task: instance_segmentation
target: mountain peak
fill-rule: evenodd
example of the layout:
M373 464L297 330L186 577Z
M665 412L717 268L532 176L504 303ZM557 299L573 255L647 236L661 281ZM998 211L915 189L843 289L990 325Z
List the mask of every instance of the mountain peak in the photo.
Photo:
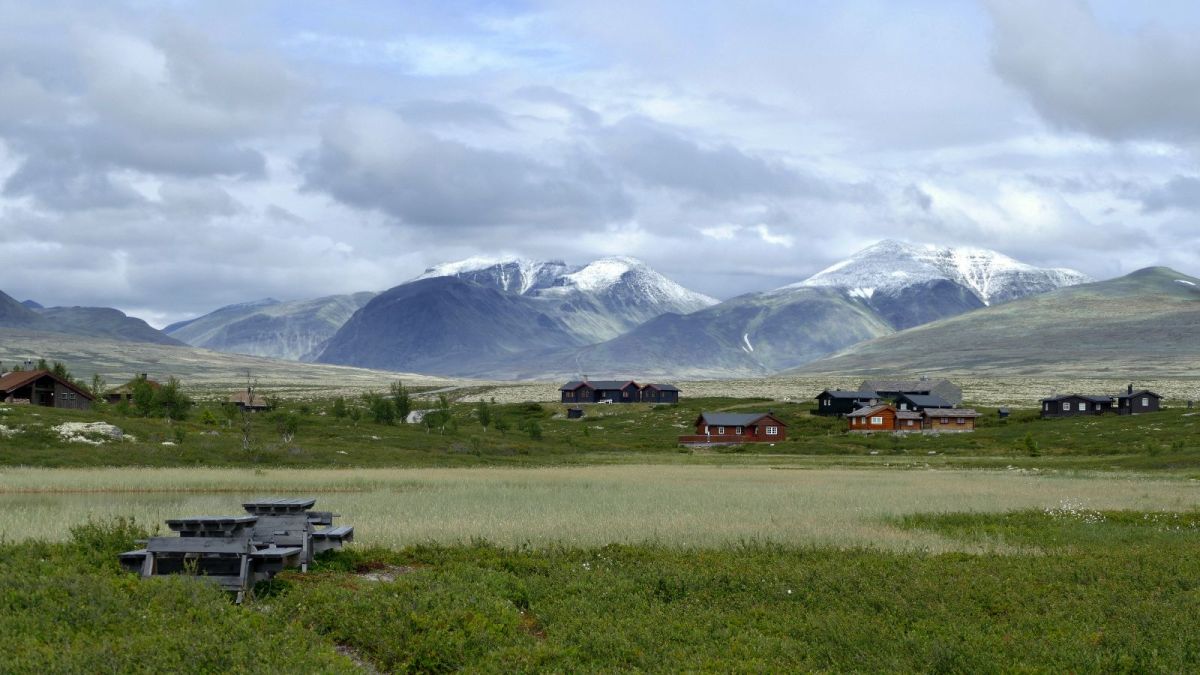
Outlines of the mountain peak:
M852 295L868 300L877 293L895 293L915 285L946 280L964 287L984 305L1002 302L1026 295L1091 281L1090 277L1074 270L1040 268L1023 263L997 251L971 246L951 247L932 244L916 244L893 240L883 240L857 252L850 257L832 265L803 281L776 290L782 291L806 287L830 287L844 289Z

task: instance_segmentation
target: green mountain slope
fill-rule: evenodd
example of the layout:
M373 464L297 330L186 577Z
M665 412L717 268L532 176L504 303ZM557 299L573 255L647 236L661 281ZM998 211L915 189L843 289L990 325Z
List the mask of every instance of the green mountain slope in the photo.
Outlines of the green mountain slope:
M1147 268L1117 279L1066 288L992 307L878 338L793 370L793 374L830 373L906 373L961 372L1018 374L1171 375L1193 376L1200 372L1200 280L1165 267Z

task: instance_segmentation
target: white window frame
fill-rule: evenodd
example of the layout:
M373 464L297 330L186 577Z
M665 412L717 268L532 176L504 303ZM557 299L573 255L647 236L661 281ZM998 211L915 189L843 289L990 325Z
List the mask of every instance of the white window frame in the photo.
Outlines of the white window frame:
M720 435L724 435L725 433L725 427L723 426L718 426L718 429L717 434Z
M775 436L779 435L779 426L765 426L765 435L770 436Z
M1082 401L1079 405L1079 411L1084 412L1088 411L1087 410L1086 403Z
M1065 401L1062 403L1062 407L1063 411L1067 411L1068 413L1071 409L1071 406L1069 401Z
M743 433L743 426L736 426L735 429L735 435L742 435Z
M1144 407L1148 407L1149 405L1149 397L1142 397L1142 406Z
M881 416L872 416L870 419L870 423L873 425L882 425L884 422L884 418Z

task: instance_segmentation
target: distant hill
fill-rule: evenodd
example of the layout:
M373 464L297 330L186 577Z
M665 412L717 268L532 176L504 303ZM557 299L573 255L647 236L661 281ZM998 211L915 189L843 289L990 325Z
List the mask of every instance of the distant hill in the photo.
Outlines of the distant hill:
M1165 267L1147 268L1116 279L1059 289L881 337L794 370L793 374L832 373L874 374L960 372L1042 375L1046 374L1117 375L1135 378L1141 375L1200 375L1200 280Z
M44 308L36 303L21 303L0 291L0 328L24 329L133 342L142 342L169 345L178 345L182 343L149 326L146 322L135 317L131 317L116 309L91 307L56 307Z
M148 373L151 378L163 381L170 376L179 377L190 391L224 396L234 389L245 386L247 371L264 391L301 397L326 396L331 392L350 393L367 390L386 391L389 384L399 379L416 386L441 386L456 384L443 379L411 374L312 364L219 352L185 346L125 341L19 329L0 328L0 362L9 366L40 358L63 362L77 378L88 381L94 373L100 373L111 385L124 382L140 373Z
M190 345L226 352L307 361L315 359L327 342L352 315L376 295L370 291L346 295L335 295L313 299L282 302L271 298L223 307L203 316L170 325L163 332Z

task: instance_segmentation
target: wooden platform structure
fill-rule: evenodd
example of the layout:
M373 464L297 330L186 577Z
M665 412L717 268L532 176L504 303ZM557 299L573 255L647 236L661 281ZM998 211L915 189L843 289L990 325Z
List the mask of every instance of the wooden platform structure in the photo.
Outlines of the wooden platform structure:
M317 553L338 548L353 540L353 526L331 527L337 513L309 511L315 504L315 499L309 498L259 500L242 504L249 515L229 516L196 516L166 520L168 527L179 535L149 538L144 548L119 554L121 566L145 578L173 574L197 576L218 584L223 589L236 594L236 602L241 603L247 591L258 581L267 580L284 569L298 567L304 572Z

